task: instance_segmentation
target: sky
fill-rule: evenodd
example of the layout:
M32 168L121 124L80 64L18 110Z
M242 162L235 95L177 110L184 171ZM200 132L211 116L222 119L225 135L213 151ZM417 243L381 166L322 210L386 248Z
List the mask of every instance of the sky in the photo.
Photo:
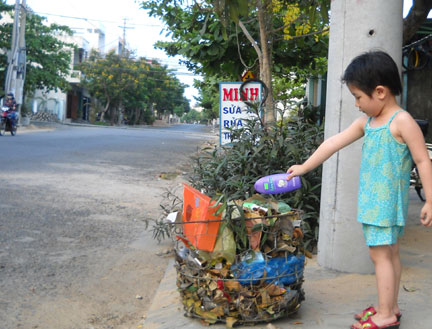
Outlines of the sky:
M198 96L198 92L193 86L193 80L201 78L187 71L185 66L179 64L180 57L168 57L162 50L154 49L153 45L159 40L170 40L161 31L163 27L162 22L155 18L151 18L147 15L146 11L140 8L139 1L131 0L26 0L26 4L35 12L39 15L47 17L49 21L54 20L63 20L65 25L73 24L74 22L81 23L86 19L97 28L101 24L105 27L106 35L106 52L117 45L119 36L123 36L123 26L127 26L126 33L126 40L128 48L136 51L137 56L153 59L157 59L162 64L167 65L168 68L174 70L177 77L182 83L189 86L185 91L185 97L189 99L192 107L196 104L194 96ZM7 4L15 4L15 0L7 0Z
M180 57L169 57L161 50L154 49L153 45L159 40L170 40L165 36L165 32L161 34L163 27L162 22L155 18L149 18L145 10L141 9L139 5L140 1L132 0L26 0L27 5L31 7L36 13L49 19L66 19L61 16L75 17L67 19L68 22L82 22L86 19L97 27L101 24L106 28L106 42L107 50L116 45L119 36L123 36L123 26L129 27L126 30L126 40L129 49L135 50L138 56L155 59L159 60L162 64L167 65L169 69L175 70L177 78L183 83L189 86L185 91L185 97L191 101L192 108L196 102L194 97L198 96L198 92L193 86L193 80L200 78L187 71L185 66L179 64ZM404 0L404 15L405 17L412 5L412 0ZM7 0L7 4L15 4L15 0Z

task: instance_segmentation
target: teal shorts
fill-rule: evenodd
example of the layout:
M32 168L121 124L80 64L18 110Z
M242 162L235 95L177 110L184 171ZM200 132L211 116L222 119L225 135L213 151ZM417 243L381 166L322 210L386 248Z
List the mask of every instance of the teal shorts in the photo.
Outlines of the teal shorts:
M404 233L404 226L398 226L384 227L366 224L362 224L364 237L366 241L367 246L374 246L389 245L396 244L398 240Z

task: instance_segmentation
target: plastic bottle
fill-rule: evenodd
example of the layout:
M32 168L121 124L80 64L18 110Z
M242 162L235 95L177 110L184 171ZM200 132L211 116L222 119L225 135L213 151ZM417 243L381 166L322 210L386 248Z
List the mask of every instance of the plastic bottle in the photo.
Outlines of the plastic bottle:
M188 261L193 263L199 266L202 266L202 264L200 260L198 258L197 254L193 251L185 246L186 245L180 244L182 245L178 245L176 249L176 252L178 256L179 257L185 261Z
M244 202L243 204L243 208L249 209L253 211L256 211L263 215L266 215L268 211L268 208L263 207L251 202Z
M184 260L186 260L189 254L189 249L185 246L182 244L183 245L178 245L177 249L176 247L176 252L179 257Z
M260 193L265 194L276 194L290 192L300 188L301 186L301 182L300 177L296 176L287 181L288 173L281 173L279 174L275 174L266 176L259 179L254 185L255 190Z

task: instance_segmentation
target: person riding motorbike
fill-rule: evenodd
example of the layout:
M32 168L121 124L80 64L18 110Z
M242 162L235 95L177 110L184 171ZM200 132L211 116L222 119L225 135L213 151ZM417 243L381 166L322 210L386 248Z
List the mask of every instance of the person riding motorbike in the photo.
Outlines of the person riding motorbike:
M4 103L4 106L10 107L9 108L10 111L15 111L16 109L16 101L13 94L12 93L8 93L6 99Z
M4 102L3 106L7 107L9 108L7 112L6 116L10 121L12 126L11 128L15 126L16 124L17 118L18 116L16 112L16 105L17 107L16 101L14 97L13 93L8 93Z

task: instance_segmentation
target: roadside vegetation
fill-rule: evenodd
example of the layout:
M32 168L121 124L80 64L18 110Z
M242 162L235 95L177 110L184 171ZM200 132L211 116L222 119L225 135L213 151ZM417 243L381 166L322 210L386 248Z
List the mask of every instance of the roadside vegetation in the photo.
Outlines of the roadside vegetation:
M208 147L202 150L193 160L192 171L188 179L192 186L221 203L221 210L225 209L236 200L246 200L255 194L254 184L258 178L275 173L284 173L290 165L304 162L319 145L323 139L323 128L304 115L305 111L301 111L301 116L269 124L264 127L260 120L248 120L244 127L232 131L233 141L232 145L219 147ZM306 248L313 251L318 239L319 205L321 189L321 166L319 168L301 177L302 181L302 188L294 192L271 196L272 199L285 202L292 207L303 211L303 229Z
M201 116L210 120L219 117L219 81L240 81L242 74L249 71L265 83L269 90L269 96L265 102L263 120L250 120L245 127L232 132L232 142L230 146L217 146L205 149L194 160L193 172L189 178L190 184L223 204L222 209L226 209L232 200L249 198L253 193L253 184L258 178L272 173L283 172L293 163L301 163L313 152L323 139L323 128L324 104L319 108L313 107L306 94L306 83L320 78L325 83L327 64L330 0L298 0L294 1L264 0L253 1L239 0L226 1L214 0L194 2L171 0L142 0L142 8L148 10L150 14L164 21L167 33L171 36L173 41L160 41L155 45L171 56L182 55L189 69L202 76L203 80L194 82L200 92L199 103L203 110ZM305 242L308 249L313 250L317 242L321 183L321 167L301 178L304 188L292 194L278 195L278 199L304 211ZM432 6L431 0L415 0L413 8L404 23L404 43L408 42L427 15ZM277 116L277 109L282 109L283 115Z
M86 77L81 80L81 85L87 89L98 101L99 107L99 114L97 121L115 124L128 124L132 125L145 124L152 124L156 118L171 114L175 114L179 117L190 110L189 102L183 95L186 86L179 81L166 67L155 61L140 57L136 58L129 52L119 55L112 51L103 56L99 53L93 50L88 59L78 67Z
M58 90L67 91L70 87L67 78L69 74L71 57L71 51L75 46L72 44L64 41L67 37L73 35L69 27L55 24L47 24L46 18L33 13L27 16L25 33L27 62L25 76L24 92L26 96L31 96L36 89L48 90ZM0 19L3 19L0 24L0 69L0 98L4 95L4 86L7 70L8 57L7 52L11 46L13 22L13 12L14 6L8 5L0 0Z
M191 185L223 204L221 209L225 209L235 199L245 200L255 193L253 185L258 178L272 173L285 172L289 165L305 160L323 139L322 126L319 117L304 107L305 87L308 79L323 77L327 66L328 32L328 10L330 1L262 1L262 6L255 6L254 2L241 1L233 2L206 1L189 5L185 2L180 5L174 1L143 1L141 6L164 21L173 42L158 42L157 46L171 55L181 55L186 58L185 63L192 70L204 78L194 84L200 91L199 105L203 109L200 117L209 120L219 118L219 81L240 81L243 73L249 71L266 83L270 93L265 108L265 124L260 120L249 120L243 128L232 132L233 143L229 146L205 148L195 159L189 181ZM304 227L307 247L313 251L317 239L321 170L319 169L303 177L303 189L292 194L278 195L277 199L304 211ZM263 42L268 43L271 48L263 47ZM276 119L276 107L281 115Z
M171 36L172 41L160 41L154 45L171 56L182 55L184 63L192 72L203 77L194 83L200 94L197 100L202 112L192 111L184 95L185 87L167 67L155 61L137 57L127 51L119 55L112 52L104 55L94 52L77 68L83 72L81 86L86 88L96 100L90 120L99 124L149 124L164 116L175 114L185 122L207 122L219 117L219 81L239 81L245 72L251 72L267 85L269 92L264 109L263 121L251 121L243 128L233 132L233 142L231 147L215 147L196 158L190 183L223 202L250 195L254 180L263 175L283 171L291 164L305 159L322 140L323 102L319 109L311 106L306 94L306 84L320 78L325 85L329 31L329 12L331 0L256 0L211 0L195 1L171 0L140 0L141 7L152 16L160 18L164 23L166 33ZM63 41L73 33L68 27L53 24L49 25L44 18L33 13L27 17L26 32L27 69L25 83L25 95L29 96L37 89L66 91L71 87L66 80L70 72L71 50L75 45ZM304 178L304 191L286 197L290 204L305 211L309 226L307 236L312 247L315 243L318 223L320 168ZM404 44L409 42L425 19L432 6L432 0L413 0L413 8L404 23ZM7 62L7 51L10 47L13 20L7 19L0 22L0 73L0 87L4 87ZM0 18L13 18L13 7L0 0ZM277 109L282 109L283 115L277 117Z

